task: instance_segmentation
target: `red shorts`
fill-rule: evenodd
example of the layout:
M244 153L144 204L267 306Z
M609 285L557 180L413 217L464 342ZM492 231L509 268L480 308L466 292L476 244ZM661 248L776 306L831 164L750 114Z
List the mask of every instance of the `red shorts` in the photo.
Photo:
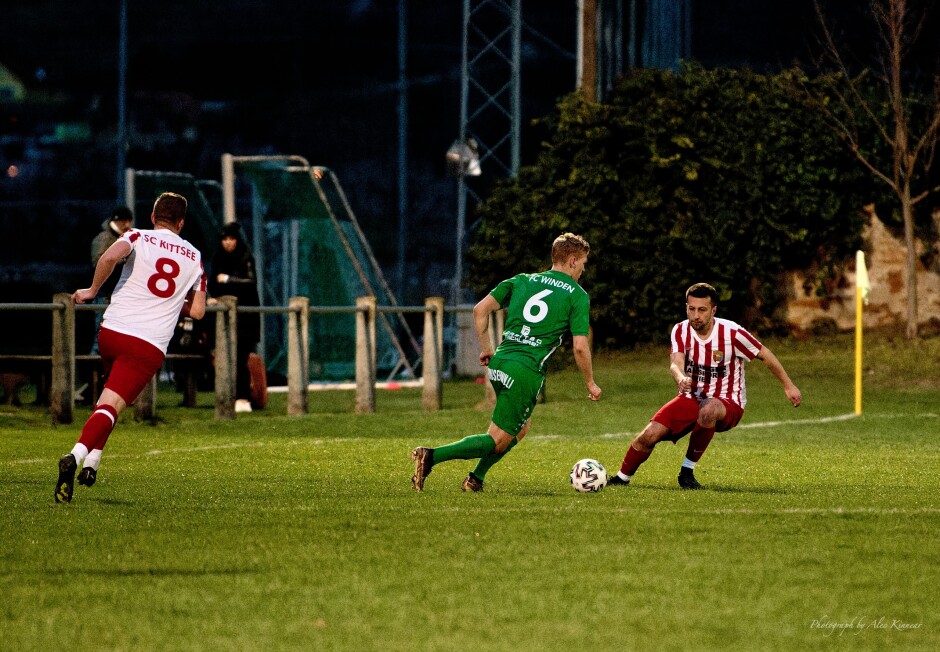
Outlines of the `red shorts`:
M98 337L99 350L102 360L106 379L105 388L114 391L130 406L144 388L161 368L165 356L156 346L136 337L101 328Z
M664 426L671 432L664 439L676 441L692 431L698 418L700 400L682 394L676 397L666 404L650 419ZM714 398L722 403L726 409L726 416L716 423L716 432L728 431L736 426L743 416L743 408L729 399Z

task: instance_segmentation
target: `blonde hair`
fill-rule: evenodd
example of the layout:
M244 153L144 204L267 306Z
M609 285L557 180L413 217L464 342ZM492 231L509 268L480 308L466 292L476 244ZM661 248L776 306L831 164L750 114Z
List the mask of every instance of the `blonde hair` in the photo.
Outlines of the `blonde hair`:
M563 263L572 255L579 257L586 255L590 252L590 246L584 237L568 232L562 234L555 239L552 246L552 263Z

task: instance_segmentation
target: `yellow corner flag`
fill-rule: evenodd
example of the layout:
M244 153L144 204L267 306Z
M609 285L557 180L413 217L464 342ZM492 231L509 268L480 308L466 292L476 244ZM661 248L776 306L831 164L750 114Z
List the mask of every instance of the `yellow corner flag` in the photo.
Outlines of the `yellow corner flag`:
M858 290L865 305L868 305L871 288L870 281L865 261L864 251L858 250L856 253L856 283Z
M862 411L862 340L863 326L862 322L863 306L868 304L871 287L863 250L858 250L856 254L856 327L855 378L855 414L860 415Z

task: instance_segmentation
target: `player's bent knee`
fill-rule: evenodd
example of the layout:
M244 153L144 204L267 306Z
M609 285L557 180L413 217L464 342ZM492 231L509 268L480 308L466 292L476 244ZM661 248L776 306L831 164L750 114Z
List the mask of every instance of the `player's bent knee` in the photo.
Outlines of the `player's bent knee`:
M663 438L657 433L645 430L638 435L633 441L632 446L636 449L643 452L651 451L656 444Z
M709 427L713 425L719 420L725 416L726 411L723 405L718 401L706 401L700 409L697 420L699 424Z

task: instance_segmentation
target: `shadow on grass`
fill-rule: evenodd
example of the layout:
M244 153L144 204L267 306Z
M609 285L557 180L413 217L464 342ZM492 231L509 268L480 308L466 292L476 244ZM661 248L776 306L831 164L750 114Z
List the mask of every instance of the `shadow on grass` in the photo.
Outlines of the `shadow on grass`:
M155 568L143 568L141 569L104 569L75 571L75 574L81 574L105 577L130 577L141 576L164 577L189 577L212 576L227 576L248 575L262 572L258 569L244 569L240 568L218 569Z
M783 495L789 493L785 490L780 488L753 487L733 486L719 486L707 485L697 490L685 490L676 485L639 485L634 486L632 485L624 490L627 491L646 490L672 492L707 493L750 494ZM622 491L619 488L613 491Z
M123 507L137 505L135 501L104 498L86 498L85 500L88 502L94 503L102 505Z

